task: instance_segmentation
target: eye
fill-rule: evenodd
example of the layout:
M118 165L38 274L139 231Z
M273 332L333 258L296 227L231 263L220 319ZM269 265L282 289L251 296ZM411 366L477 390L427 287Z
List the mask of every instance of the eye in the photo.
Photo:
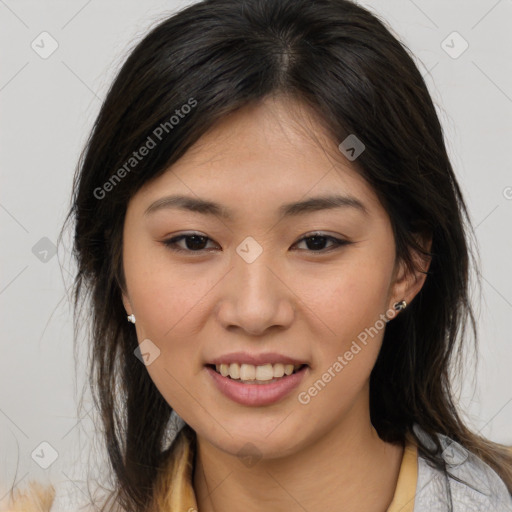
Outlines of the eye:
M176 252L200 253L206 251L205 246L210 239L209 237L196 233L190 233L188 234L183 234L161 242L168 248ZM349 241L320 233L314 233L306 237L304 237L294 244L295 245L305 242L309 252L321 252L319 253L329 252L339 247L353 243ZM325 249L325 244L329 242L332 244L330 248ZM184 241L184 246L177 245Z
M203 235L194 233L188 234L183 234L164 241L163 240L163 244L170 249L177 252L203 252L206 241L211 240L211 239ZM178 243L184 241L185 241L185 248L182 246L178 246Z
M320 233L313 233L308 236L304 237L295 244L295 245L305 241L308 248L313 249L308 252L329 252L339 247L353 243L346 240L327 235ZM324 248L326 242L330 242L334 245L327 249Z

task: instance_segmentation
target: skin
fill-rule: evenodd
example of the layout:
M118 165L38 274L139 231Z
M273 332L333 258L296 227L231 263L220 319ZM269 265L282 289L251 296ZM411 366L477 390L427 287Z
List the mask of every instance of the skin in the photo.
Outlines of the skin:
M223 119L166 172L139 190L128 205L124 228L123 262L127 286L122 299L128 315L134 312L139 343L148 338L160 349L160 355L146 369L167 402L196 431L198 442L193 483L200 512L246 510L288 511L302 507L310 512L332 510L383 512L392 501L404 448L381 440L371 423L369 408L369 378L381 345L384 329L380 330L308 404L300 404L296 395L312 386L362 332L404 298L409 304L424 284L425 274L409 274L395 259L395 244L389 217L369 185L356 173L356 162L347 161L307 107L284 97L269 97L259 104L246 107ZM277 403L259 407L236 404L218 391L204 367L212 358L238 350L254 353L275 352L295 357L311 366L299 388ZM333 192L355 195L367 208L368 216L352 208L327 209L279 220L276 209L283 204ZM174 208L143 215L146 208L156 200L176 192L217 202L236 212L232 221ZM199 253L184 239L177 245L189 253L176 253L164 245L164 240L192 231L208 237ZM235 250L248 235L256 239L264 252L249 264ZM328 239L316 246L302 239L315 231L354 243L336 248ZM243 464L236 453L250 441L261 459L250 467Z

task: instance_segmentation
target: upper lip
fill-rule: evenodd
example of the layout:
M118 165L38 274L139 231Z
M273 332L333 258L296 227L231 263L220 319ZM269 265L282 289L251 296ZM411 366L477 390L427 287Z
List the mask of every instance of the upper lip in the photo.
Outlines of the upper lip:
M234 352L236 353L231 353L220 356L209 361L207 364L211 364L215 365L237 363L241 364L262 365L269 363L272 364L290 364L297 365L308 364L301 360L292 357L272 352L268 352L259 354L252 354L245 352Z

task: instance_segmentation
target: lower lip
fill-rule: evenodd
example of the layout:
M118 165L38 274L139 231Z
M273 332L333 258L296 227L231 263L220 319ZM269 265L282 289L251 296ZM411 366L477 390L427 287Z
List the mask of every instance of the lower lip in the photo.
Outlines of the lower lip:
M304 367L297 372L283 377L276 381L266 384L245 384L238 380L231 379L223 376L210 367L204 367L211 376L217 387L223 394L235 402L243 405L256 406L268 405L277 402L283 398L299 385L309 368L306 364Z

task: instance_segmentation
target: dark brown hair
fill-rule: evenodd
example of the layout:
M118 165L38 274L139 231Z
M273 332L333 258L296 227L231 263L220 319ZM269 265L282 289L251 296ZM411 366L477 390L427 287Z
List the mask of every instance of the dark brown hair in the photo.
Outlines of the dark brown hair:
M316 112L337 144L353 133L365 144L365 151L357 158L358 169L379 197L390 218L396 242L396 257L412 271L415 267L412 250L432 259L424 286L409 307L387 325L380 354L370 377L370 409L372 423L384 441L401 443L410 435L418 441L420 454L444 470L436 433L447 435L487 462L501 477L512 492L512 458L503 445L494 444L468 429L457 412L450 376L450 365L460 372L464 363L463 352L469 327L477 344L476 324L469 297L472 228L462 194L448 156L440 123L425 83L409 51L374 14L348 0L205 0L187 7L159 23L133 49L110 88L79 163L75 178L72 207L66 220L75 220L73 253L79 266L74 285L74 308L90 311L91 387L102 419L105 441L116 482L118 503L126 510L143 511L152 500L157 476L172 452L163 450L163 441L171 409L153 383L144 365L133 354L138 345L134 328L127 321L121 297L125 284L122 265L123 227L127 203L141 186L167 170L208 130L228 114L277 92L307 104ZM148 155L127 170L118 172L156 130L166 125L165 133ZM412 428L414 422L435 439L437 448L433 452L418 439ZM425 251L415 236L426 233L432 236L431 251ZM183 115L176 124L169 120L178 108Z

